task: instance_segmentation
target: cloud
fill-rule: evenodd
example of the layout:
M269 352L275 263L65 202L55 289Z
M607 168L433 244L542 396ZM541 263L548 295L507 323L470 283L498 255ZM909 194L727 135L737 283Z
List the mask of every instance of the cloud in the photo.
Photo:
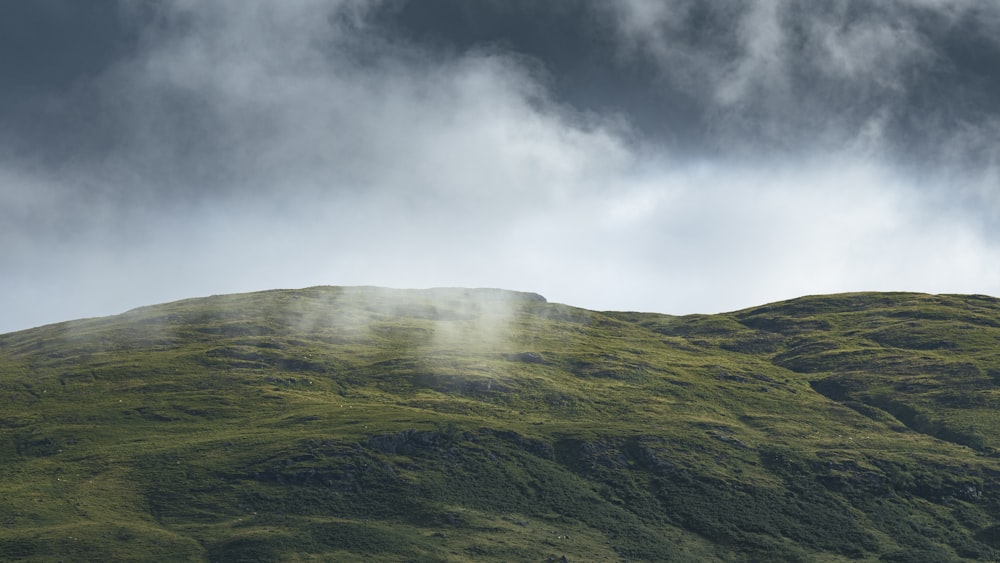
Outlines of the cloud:
M999 293L995 141L1000 133L996 116L978 105L962 116L979 112L989 117L956 128L940 113L917 124L940 133L941 161L965 166L940 167L933 175L890 155L899 150L899 122L911 110L912 72L936 66L942 52L914 10L923 10L949 25L965 22L971 3L894 2L863 19L852 11L858 3L834 3L803 16L793 3L771 0L747 5L629 0L614 8L587 6L594 18L614 9L615 58L600 62L619 69L641 59L658 62L651 84L690 93L716 150L684 153L645 133L641 113L609 115L559 98L560 67L493 44L446 50L399 33L383 19L390 4L326 1L124 4L122 15L138 34L135 48L60 97L57 106L74 115L80 108L99 108L86 122L68 120L73 157L45 167L46 157L0 150L0 230L12 250L0 256L0 292L6 313L0 331L87 315L108 314L163 300L225 292L328 284L397 286L493 286L536 291L553 300L598 309L636 309L669 313L714 312L805 294L866 289ZM89 141L84 122L101 134Z
M53 309L73 311L106 310L108 300L138 306L136 300L276 285L376 282L393 285L449 285L490 279L486 272L498 268L487 257L521 213L566 203L631 158L620 137L601 123L559 110L526 68L502 53L476 52L441 59L391 42L368 29L357 4L324 2L213 4L174 2L142 22L149 30L138 53L95 78L89 88L99 93L115 128L113 149L86 163L64 169L55 176L18 172L8 182L6 213L25 237L25 252L6 259L8 287L35 278L51 289ZM82 294L104 296L100 303L74 303L79 296L57 290L74 282ZM37 214L68 223L68 229L30 223ZM28 319L41 300L19 312ZM13 176L17 162L3 167Z
M795 151L828 151L859 142L884 152L884 157L943 163L936 151L939 142L952 136L956 128L996 115L998 103L978 98L985 81L996 85L997 73L980 65L1000 55L1000 8L975 2L900 0L889 2L846 0L818 4L768 0L746 3L703 3L686 0L630 0L606 5L602 10L612 18L620 57L627 61L653 64L665 91L680 90L705 102L700 108L709 137L726 152ZM872 132L878 132L879 145L871 144Z

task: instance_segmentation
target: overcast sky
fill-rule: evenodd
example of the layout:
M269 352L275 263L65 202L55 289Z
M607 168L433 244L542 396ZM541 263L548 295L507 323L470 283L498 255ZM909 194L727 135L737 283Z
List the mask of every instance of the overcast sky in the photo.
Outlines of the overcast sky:
M732 310L807 294L870 290L1000 294L1000 3L977 0L831 0L827 1L589 0L228 0L38 0L0 1L0 332L194 296L310 285L460 286L516 288L580 307L678 314Z

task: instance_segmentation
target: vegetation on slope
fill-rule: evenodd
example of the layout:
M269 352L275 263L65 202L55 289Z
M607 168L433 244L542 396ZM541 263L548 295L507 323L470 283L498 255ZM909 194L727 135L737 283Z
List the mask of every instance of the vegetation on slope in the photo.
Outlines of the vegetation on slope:
M61 323L0 337L0 560L149 560L622 561L862 560L907 561L992 560L1000 558L1000 420L996 409L1000 367L1000 301L987 297L904 294L854 294L804 298L728 314L679 317L644 313L594 312L546 302L538 295L492 290L402 290L322 287L196 299L138 309L120 316Z

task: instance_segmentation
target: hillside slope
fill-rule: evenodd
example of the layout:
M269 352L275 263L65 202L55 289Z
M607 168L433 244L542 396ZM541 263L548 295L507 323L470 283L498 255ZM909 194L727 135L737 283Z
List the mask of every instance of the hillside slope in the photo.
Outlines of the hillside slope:
M74 321L0 336L0 560L415 561L757 561L935 561L1000 559L1000 301L989 297L882 293L808 297L727 314L686 316L590 311L547 302L538 295L494 290L401 290L321 287L194 299L138 309L115 317Z

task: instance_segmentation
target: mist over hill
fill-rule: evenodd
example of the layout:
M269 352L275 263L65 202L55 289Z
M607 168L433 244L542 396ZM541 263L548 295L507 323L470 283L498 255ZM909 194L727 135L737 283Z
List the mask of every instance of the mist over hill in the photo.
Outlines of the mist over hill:
M860 293L805 297L724 314L675 316L636 312L598 312L546 301L538 294L486 289L395 290L371 287L317 287L191 299L135 309L121 315L65 322L0 336L0 559L272 561L303 560L450 561L933 561L996 560L1000 555L1000 300L987 296L904 293Z

